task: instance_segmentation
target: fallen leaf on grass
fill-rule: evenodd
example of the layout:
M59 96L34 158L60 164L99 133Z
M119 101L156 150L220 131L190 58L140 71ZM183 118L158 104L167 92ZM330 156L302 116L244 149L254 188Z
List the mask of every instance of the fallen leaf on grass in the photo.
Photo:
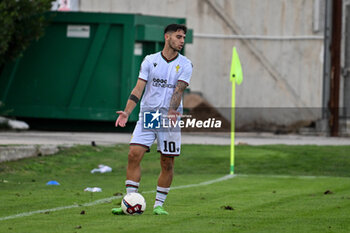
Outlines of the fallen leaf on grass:
M331 194L333 194L333 192L329 190L327 190L323 193L326 195Z
M225 209L226 210L233 210L235 209L231 206L227 205L228 206L222 206L221 208Z

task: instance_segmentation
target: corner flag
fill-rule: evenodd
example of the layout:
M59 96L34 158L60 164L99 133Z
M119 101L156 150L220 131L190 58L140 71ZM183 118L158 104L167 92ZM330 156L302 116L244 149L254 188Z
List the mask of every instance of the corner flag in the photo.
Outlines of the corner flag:
M230 80L232 83L232 97L231 118L231 142L230 163L230 174L234 174L234 159L235 133L235 86L236 82L239 86L241 84L243 80L243 76L242 69L239 57L237 52L236 47L233 47L232 57L231 68L230 76Z

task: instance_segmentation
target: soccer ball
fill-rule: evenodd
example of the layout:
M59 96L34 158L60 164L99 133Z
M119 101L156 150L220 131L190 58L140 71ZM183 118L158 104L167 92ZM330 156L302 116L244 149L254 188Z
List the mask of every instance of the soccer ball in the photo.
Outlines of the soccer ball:
M126 194L123 199L121 205L122 208L124 213L130 215L140 215L145 211L146 207L146 202L144 198L141 194L137 193L128 193L130 194Z

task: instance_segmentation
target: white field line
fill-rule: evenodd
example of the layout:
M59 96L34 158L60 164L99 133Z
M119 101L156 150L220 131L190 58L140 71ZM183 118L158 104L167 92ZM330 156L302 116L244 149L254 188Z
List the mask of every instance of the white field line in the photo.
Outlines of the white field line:
M236 174L237 177L254 177L271 178L280 178L284 179L284 178L288 179L292 178L303 179L309 179L326 178L340 178L349 179L350 177L331 176L302 176L284 175L270 175L250 174Z
M18 218L24 217L47 212L53 212L63 210L80 207L92 206L108 202L116 199L120 199L123 197L121 196L114 196L107 198L101 199L91 202L78 205L78 204L66 206L58 207L50 209L39 210L35 211L26 212L14 215L7 216L5 217L1 217L0 220L1 221ZM193 184L178 186L172 187L171 190L180 189L191 188L193 187L204 186L223 181L233 178L236 175L227 175L220 178L203 182L197 184ZM154 191L150 191L142 192L143 193L153 193L156 191L152 190Z
M349 179L349 177L322 176L303 176L281 175L263 175L255 174L257 175L250 174L252 175L244 174L238 174L236 175L227 175L220 178L203 182L196 184L192 184L172 187L171 190L190 188L195 187L204 186L223 181L236 177L252 177L285 178L289 179L290 178L306 179L327 178L342 178ZM29 216L36 214L48 212L53 212L68 209L87 206L92 206L108 202L117 199L121 199L123 196L114 196L107 198L101 199L91 202L78 205L78 204L68 206L58 207L50 209L39 210L35 211L26 212L14 215L3 217L0 218L0 221L17 218ZM141 193L154 193L155 190L151 191L146 191Z

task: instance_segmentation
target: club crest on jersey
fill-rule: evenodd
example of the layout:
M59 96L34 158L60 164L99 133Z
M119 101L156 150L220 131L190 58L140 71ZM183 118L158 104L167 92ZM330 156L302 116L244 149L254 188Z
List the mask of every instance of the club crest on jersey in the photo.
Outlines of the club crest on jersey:
M157 63L153 63L153 66L156 67L157 65Z
M176 68L176 72L177 74L180 68L180 66L178 65L174 68Z

